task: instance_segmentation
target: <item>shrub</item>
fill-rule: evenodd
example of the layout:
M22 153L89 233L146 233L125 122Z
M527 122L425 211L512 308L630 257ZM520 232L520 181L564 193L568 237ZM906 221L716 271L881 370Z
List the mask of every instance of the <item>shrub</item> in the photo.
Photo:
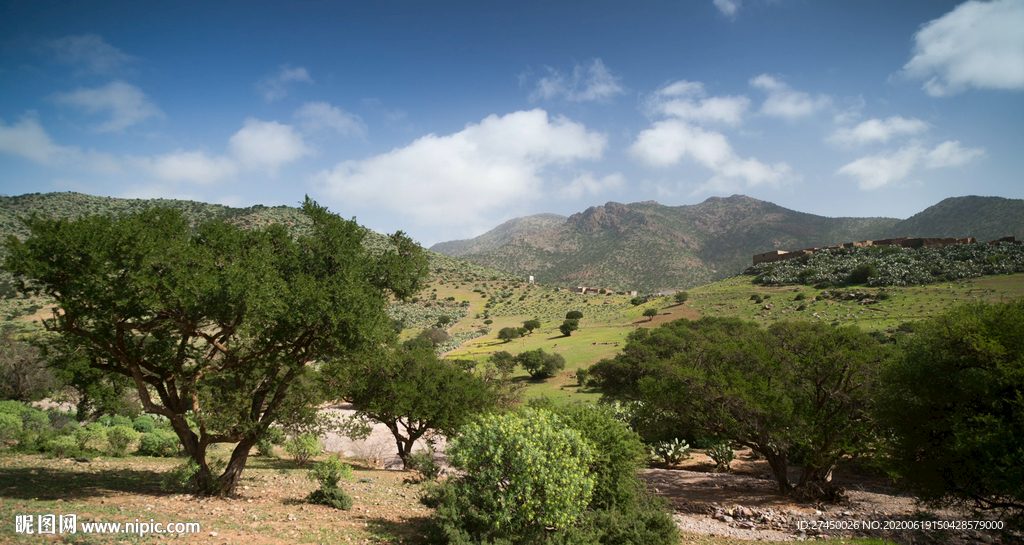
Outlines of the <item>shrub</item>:
M488 415L464 427L462 435L452 440L447 449L452 465L463 471L461 476L430 488L422 501L435 509L436 540L459 543L508 541L514 543L534 543L544 537L548 526L560 530L571 526L581 517L591 498L595 481L587 472L592 459L591 449L577 431L565 425L557 415L543 410L526 409L518 412Z
M586 387L588 383L589 375L589 367L581 367L577 369L575 374L579 387Z
M287 440L284 445L286 452L293 457L297 466L300 467L304 466L311 458L320 454L323 448L322 444L317 436L313 434L302 434L293 437Z
M63 458L66 456L73 456L77 455L77 444L74 437L69 436L59 436L48 441L45 447L45 450L56 458Z
M187 458L184 462L176 466L164 476L161 486L164 490L172 490L179 489L190 490L194 488L195 478L199 472L200 466L191 458Z
M852 270L847 278L847 283L854 284L860 284L867 283L870 278L879 276L875 264L869 263L863 263L858 265Z
M122 415L114 415L111 419L108 425L111 427L121 426L130 428L134 425L132 421L129 417Z
M137 454L156 457L168 457L173 456L178 452L180 445L178 437L173 433L162 430L154 430L156 431L142 434Z
M342 488L319 488L309 494L306 499L307 503L322 505L341 510L348 510L352 508L354 504L353 500Z
M725 471L727 472L731 470L731 462L736 458L729 441L722 441L711 446L707 451L708 455L716 465L714 471Z
M482 322L486 325L490 325L493 324L493 320L491 319L487 319Z
M284 443L285 439L285 434L280 428L274 427L268 428L263 437L257 442L256 447L258 454L265 457L275 457L275 445L280 445Z
M349 464L343 463L337 455L332 455L324 460L314 463L307 474L308 478L319 483L320 488L337 488L340 480L350 480L353 474L353 469Z
M0 412L0 447L4 442L14 440L18 438L22 432L23 426L22 420L18 415L14 415L7 413Z
M101 446L106 443L106 432L107 428L97 422L92 422L78 429L75 434L77 444L80 451L91 450L99 450Z
M411 454L406 463L406 468L418 472L421 478L415 482L431 481L435 481L440 474L442 469L435 459L435 453L433 445L429 445L427 449Z
M135 419L135 420L132 424L133 429L144 434L152 432L155 427L155 423L152 417L148 415L142 415Z
M140 434L131 427L123 425L111 427L106 433L110 456L120 457L125 455L129 446L140 438Z
M795 295L794 300L797 301L801 301L806 299L806 294L802 292L800 292Z
M676 464L685 459L690 457L689 451L690 447L686 441L682 441L675 437L672 441L661 441L653 445L652 450L652 454L664 462L670 464Z

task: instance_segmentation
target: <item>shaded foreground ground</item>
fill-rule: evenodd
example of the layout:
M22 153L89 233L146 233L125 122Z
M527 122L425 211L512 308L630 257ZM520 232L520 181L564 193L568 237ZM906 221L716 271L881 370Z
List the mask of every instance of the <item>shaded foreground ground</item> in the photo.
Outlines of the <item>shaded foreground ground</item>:
M207 499L161 489L161 477L180 460L142 457L94 458L87 463L49 459L39 455L0 454L0 543L161 543L166 542L255 545L289 543L427 543L422 534L431 512L417 502L422 486L408 482L411 473L384 469L350 458L356 469L352 480L341 484L356 499L352 511L341 511L302 502L315 485L290 459L253 457L249 462L236 497ZM643 475L653 490L671 500L686 543L726 544L752 539L770 542L822 538L811 531L800 537L797 521L821 518L892 520L914 513L913 499L892 494L882 480L837 473L837 481L847 487L852 503L838 506L819 506L792 502L775 494L773 481L762 478L767 469L741 455L732 474L712 474L706 456L699 454L675 468L650 468ZM140 521L201 523L201 531L195 535L70 535L41 537L15 534L15 515L77 514L79 522L129 522ZM984 543L983 536L949 534L943 542ZM935 513L942 520L963 520L965 516L952 513ZM851 543L849 537L829 541Z

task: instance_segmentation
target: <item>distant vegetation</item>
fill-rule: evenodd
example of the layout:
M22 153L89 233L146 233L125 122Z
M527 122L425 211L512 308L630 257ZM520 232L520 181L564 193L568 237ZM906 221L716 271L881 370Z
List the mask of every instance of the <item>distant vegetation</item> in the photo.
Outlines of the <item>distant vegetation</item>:
M755 283L765 285L781 285L804 284L822 288L847 284L866 284L873 287L920 285L937 282L954 281L990 275L1010 274L1024 272L1024 244L999 243L995 244L978 243L932 248L911 249L892 246L881 246L827 249L797 258L769 263L762 263L747 269L746 274L755 276Z

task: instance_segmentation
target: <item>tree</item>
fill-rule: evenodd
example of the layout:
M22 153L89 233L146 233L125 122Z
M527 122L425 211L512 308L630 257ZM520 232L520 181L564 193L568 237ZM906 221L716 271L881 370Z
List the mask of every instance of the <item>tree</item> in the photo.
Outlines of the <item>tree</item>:
M888 347L857 328L833 328L816 324L783 322L765 330L753 323L734 319L704 318L698 321L678 320L652 330L641 329L632 333L623 352L611 360L603 360L591 368L591 376L611 393L625 399L639 400L676 428L724 438L752 449L766 458L782 492L791 492L794 488L788 477L789 458L794 455L801 457L805 469L796 487L830 493L828 484L833 466L840 457L865 452L873 437L873 421L867 417L877 373L888 356Z
M167 416L186 453L199 467L195 482L203 493L231 494L245 466L249 451L274 423L312 422L320 397L310 362L331 360L392 339L394 334L385 309L392 295L402 300L421 290L427 270L423 249L399 232L392 237L393 248L374 256L361 244L367 230L328 212L307 197L302 209L312 222L310 234L295 237L280 224L246 231L225 222L205 222L192 229L179 211L154 209L117 219L100 216L55 220L33 217L24 221L31 235L23 242L10 235L4 245L10 253L4 267L22 281L22 288L54 298L60 310L43 322L47 330L60 334L68 352L103 374L129 378L146 412ZM214 443L237 443L221 476L212 475L206 458L207 448Z
M547 353L542 349L537 349L530 351L525 351L516 356L516 361L535 379L541 379L553 376L563 369L565 365L564 357L559 354Z
M506 351L500 351L491 355L490 360L501 374L506 375L510 375L514 370L518 362L513 355Z
M689 292L681 291L675 293L673 297L675 302L680 305L686 302L689 298Z
M519 328L511 327L505 327L500 330L498 334L498 339L507 342L520 337L521 335Z
M569 311L566 315L565 320L578 320L583 318L583 312L576 310L572 310L574 311Z
M327 365L327 374L331 389L337 397L350 399L360 416L384 424L392 434L404 465L408 465L414 443L431 430L452 436L462 425L473 417L491 409L496 405L496 394L493 384L478 376L444 360L438 360L433 350L407 350L403 348L393 349L385 347L344 360L338 360Z
M902 353L883 374L883 389L877 415L891 438L888 451L891 467L925 501L935 504L969 503L980 509L1007 510L1018 517L1024 517L1024 403L1024 299L1012 302L988 305L980 303L957 307L933 319L917 322L913 332L905 337Z
M643 311L643 316L648 317L648 321L652 321L654 317L658 315L658 310L655 308L648 308Z
M540 328L542 324L540 320L535 318L536 319L526 320L523 327L524 327L531 336L533 331Z
M579 329L579 324L578 320L574 319L566 319L563 323L559 328L560 332L565 336L570 336L572 331L575 331Z

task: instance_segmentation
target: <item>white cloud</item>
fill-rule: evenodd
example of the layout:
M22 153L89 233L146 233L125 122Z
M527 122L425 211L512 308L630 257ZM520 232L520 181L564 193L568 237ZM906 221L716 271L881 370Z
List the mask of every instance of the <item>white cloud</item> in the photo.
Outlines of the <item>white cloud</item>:
M925 156L924 161L926 168L937 168L956 167L965 164L975 158L984 155L984 150L979 148L963 148L959 141L947 141L939 145Z
M741 0L713 0L713 3L718 10L723 14L729 17L734 17L740 8L741 6Z
M126 65L137 60L119 49L109 44L100 36L93 34L85 34L78 36L68 36L46 43L52 50L58 62L78 67L76 72L80 74L109 74L118 72Z
M762 105L761 112L766 115L785 118L790 120L811 115L831 105L831 98L825 95L814 97L807 93L794 90L783 82L767 74L762 74L750 80L749 84L767 92L768 97Z
M574 67L572 75L568 78L553 68L548 68L549 76L540 79L537 83L536 88L529 98L532 102L541 99L548 100L563 96L568 100L574 102L605 101L617 95L625 93L625 89L619 84L619 78L612 75L610 71L605 67L601 59L597 58L586 68L578 64Z
M706 97L706 92L702 83L682 80L664 86L645 101L645 109L652 113L675 117L699 123L721 123L733 126L741 123L743 115L749 107L750 101L746 96L726 96Z
M22 157L43 165L52 166L66 162L77 156L80 152L77 148L60 146L54 143L39 122L35 112L30 111L15 125L6 125L0 119L0 152Z
M744 184L748 187L763 185L778 186L793 179L792 170L786 163L766 164L752 158L743 159L736 154L726 137L720 133L699 128L679 119L670 119L654 123L651 128L641 132L628 151L637 159L650 166L665 167L673 165L687 158L713 171L714 177L708 183L713 186L738 185Z
M294 161L304 156L312 154L312 150L307 147L302 137L291 126L272 121L268 122L250 118L245 120L243 127L230 138L229 146L234 157L246 169L265 169L273 176L282 164Z
M59 104L77 107L90 114L106 113L110 115L110 120L95 127L96 132L119 132L130 126L152 117L163 118L164 114L139 88L122 81L114 81L102 87L91 89L78 88L75 92L54 94L54 100Z
M306 68L300 67L293 68L288 65L283 65L279 72L265 77L256 84L257 89L262 93L266 101L269 102L284 98L288 94L287 84L294 82L314 83Z
M892 116L886 119L871 119L863 122L851 128L839 128L827 139L831 142L846 146L862 145L874 142L887 142L895 136L912 135L928 131L929 125L925 122L915 118L908 119L900 116Z
M359 116L330 105L326 102L307 102L293 114L299 121L304 130L308 132L316 132L331 129L345 136L356 136L365 138L367 131L366 125Z
M984 155L984 150L976 148L963 148L958 141L947 141L930 150L917 143L913 143L894 152L873 155L860 158L838 169L835 173L856 178L860 189L865 190L877 189L904 179L916 168L920 166L930 169L960 166L979 156Z
M1015 90L1024 90L1024 3L1019 0L997 0L989 3L971 0L960 5L947 14L924 25L915 35L913 56L903 69L903 75L916 79L927 79L922 87L929 95L937 97L954 95L963 92L968 88Z
M219 156L212 157L201 151L188 151L179 150L175 152L151 158L137 159L132 162L162 180L175 181L184 181L207 184L234 177L238 170L237 166L230 158Z
M562 117L551 119L543 109L510 113L503 116L491 115L477 124L469 124L461 131L446 136L426 135L405 147L362 160L344 162L315 176L313 181L333 197L372 206L383 207L411 218L420 225L473 226L484 222L494 213L515 203L542 197L544 170L578 160L599 158L607 146L607 135L588 131L585 126Z
M570 183L559 190L560 197L571 199L579 199L585 195L590 196L599 195L607 191L624 187L625 183L625 178L622 174L617 172L598 179L591 173L587 172L573 179Z

